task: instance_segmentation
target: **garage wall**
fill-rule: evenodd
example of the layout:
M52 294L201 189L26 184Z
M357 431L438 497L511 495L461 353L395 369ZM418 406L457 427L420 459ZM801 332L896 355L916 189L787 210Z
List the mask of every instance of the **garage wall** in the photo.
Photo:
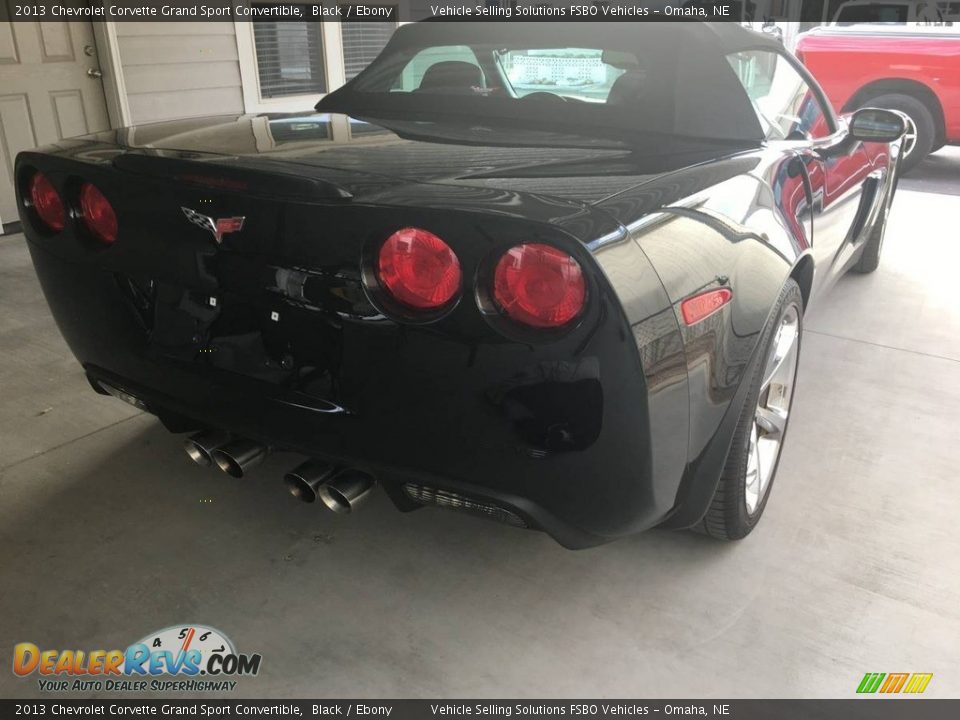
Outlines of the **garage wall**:
M148 22L118 22L116 26L117 42L132 124L221 113L242 113L244 108L234 24L229 22L180 23Z

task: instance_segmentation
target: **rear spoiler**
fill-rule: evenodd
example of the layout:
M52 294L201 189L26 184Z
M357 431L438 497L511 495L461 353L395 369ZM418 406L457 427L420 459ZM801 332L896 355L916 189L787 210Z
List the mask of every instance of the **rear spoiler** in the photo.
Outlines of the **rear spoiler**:
M172 180L182 183L232 192L306 200L348 200L353 197L347 190L322 178L291 173L290 165L269 160L175 151L145 150L125 152L113 159L112 165L120 171Z

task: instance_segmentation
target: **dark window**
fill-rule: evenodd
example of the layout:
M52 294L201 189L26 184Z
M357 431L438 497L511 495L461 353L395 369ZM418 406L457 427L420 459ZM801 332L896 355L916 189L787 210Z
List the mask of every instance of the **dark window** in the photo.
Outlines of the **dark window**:
M295 21L291 22L257 21L253 23L261 98L267 98L323 93L327 90L322 33L322 24L318 22Z
M345 79L350 80L371 63L384 47L396 28L396 23L390 22L343 22L341 26L344 59Z

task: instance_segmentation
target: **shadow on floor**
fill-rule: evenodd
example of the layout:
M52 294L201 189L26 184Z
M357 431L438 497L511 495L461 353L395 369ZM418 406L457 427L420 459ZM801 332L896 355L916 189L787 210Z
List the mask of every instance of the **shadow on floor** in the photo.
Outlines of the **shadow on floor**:
M567 551L546 536L432 508L401 515L381 492L353 516L339 517L321 506L301 503L288 495L280 477L299 458L276 454L243 481L189 463L174 437L145 415L104 432L94 448L63 448L7 471L4 484L42 483L29 489L31 506L3 526L8 563L0 575L11 616L20 618L16 642L27 640L52 647L124 647L152 630L187 622L207 623L226 631L242 649L256 649L270 659L269 672L250 685L252 694L280 692L285 677L303 680L303 655L322 665L340 663L337 674L350 678L348 668L361 662L374 675L385 651L405 663L435 662L408 656L410 642L392 634L417 633L417 643L450 647L450 632L475 653L494 657L524 635L566 635L571 643L611 632L629 617L631 643L637 624L650 647L695 646L699 638L663 624L664 614L671 615L671 597L695 592L701 577L733 552L732 547L689 533L654 531L581 552ZM432 683L445 673L432 667L416 683ZM658 621L644 619L641 606L661 607ZM378 693L410 695L408 686L388 686ZM362 692L344 679L339 688L348 695ZM426 692L450 693L449 683ZM693 631L703 620L688 623Z
M946 147L927 157L911 172L901 178L900 188L924 192L932 192L960 196L960 147Z

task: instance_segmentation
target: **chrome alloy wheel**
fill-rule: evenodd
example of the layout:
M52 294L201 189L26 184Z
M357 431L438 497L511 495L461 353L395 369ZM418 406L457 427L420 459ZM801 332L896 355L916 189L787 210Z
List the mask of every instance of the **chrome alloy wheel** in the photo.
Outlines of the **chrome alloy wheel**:
M767 360L755 415L750 431L748 464L745 481L745 504L749 515L756 513L769 487L776 468L789 415L799 356L800 309L795 303L787 307L775 336L770 356Z
M904 115L906 128L903 136L901 153L905 159L911 155L917 144L918 133L916 124L912 117L908 115Z

